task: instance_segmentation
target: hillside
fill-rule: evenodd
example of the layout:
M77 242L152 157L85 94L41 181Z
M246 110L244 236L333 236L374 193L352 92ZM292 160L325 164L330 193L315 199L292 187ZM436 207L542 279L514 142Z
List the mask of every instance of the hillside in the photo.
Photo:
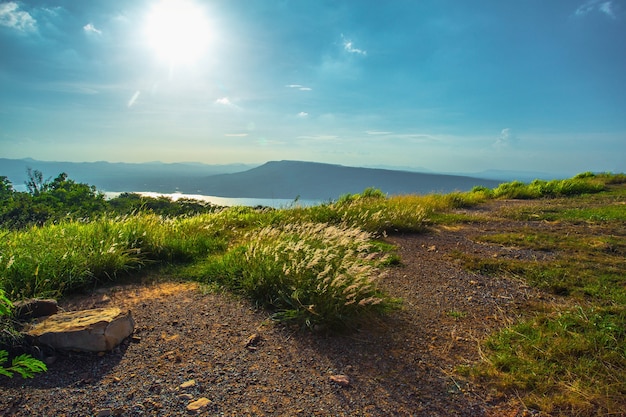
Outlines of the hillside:
M496 187L500 181L461 176L366 168L360 168L337 165L296 161L274 161L243 172L210 176L192 184L181 186L181 191L185 192L228 197L267 198L280 198L291 199L299 196L305 199L335 199L346 193L358 193L369 187L377 188L390 195L403 194L424 194L434 192L446 193L457 190L466 191L477 185Z

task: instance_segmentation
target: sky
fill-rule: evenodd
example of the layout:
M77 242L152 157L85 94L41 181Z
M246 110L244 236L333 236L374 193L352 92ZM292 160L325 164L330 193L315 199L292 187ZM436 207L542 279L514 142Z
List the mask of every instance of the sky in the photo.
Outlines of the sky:
M489 169L527 171L566 175L587 171L626 172L626 0L388 0L74 0L0 1L0 157L63 161L255 163L277 160L303 160L355 166L386 166L444 172L478 172Z

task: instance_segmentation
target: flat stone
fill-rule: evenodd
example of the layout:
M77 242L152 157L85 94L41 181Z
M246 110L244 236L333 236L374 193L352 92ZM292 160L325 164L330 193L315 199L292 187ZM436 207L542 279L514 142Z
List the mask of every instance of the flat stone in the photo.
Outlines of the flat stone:
M32 339L33 343L47 346L61 350L72 350L94 352L110 351L118 345L127 337L133 333L135 324L130 312L123 313L119 308L105 308L55 314L38 323L28 325L22 333Z

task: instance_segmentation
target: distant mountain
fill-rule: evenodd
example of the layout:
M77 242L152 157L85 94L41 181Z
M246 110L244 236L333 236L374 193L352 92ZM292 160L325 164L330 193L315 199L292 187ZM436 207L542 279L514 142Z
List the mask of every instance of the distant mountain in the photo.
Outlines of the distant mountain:
M477 185L496 187L501 181L467 176L412 172L388 169L362 168L312 162L292 161L275 161L256 166L239 164L221 165L208 165L193 163L179 163L169 164L158 162L130 164L126 163L92 162L86 163L38 161L31 159L0 159L0 176L7 176L17 190L24 189L24 184L27 179L27 168L41 171L45 178L53 178L62 172L66 172L71 180L96 186L99 191L133 192L148 191L164 193L176 192L224 197L294 199L299 196L303 199L318 200L334 200L346 193L359 193L370 186L390 195L403 194L424 194L434 192L447 193L453 191L466 191Z
M211 165L196 163L164 163L160 162L136 163L87 162L83 163L70 162L40 161L28 158L24 159L6 159L0 158L0 176L7 176L17 190L23 187L27 177L27 168L41 171L44 175L44 179L53 178L63 172L67 173L69 178L77 182L85 183L96 186L100 191L151 191L169 193L177 191L179 186L188 182L212 175L238 172L247 170L255 166L242 164Z
M348 167L340 165L295 161L273 161L247 171L235 173L209 176L197 182L181 185L180 190L185 193L200 194L227 197L293 199L299 196L304 199L333 200L347 193L358 193L369 187L377 188L389 195L404 194L424 194L434 192L448 193L456 190L465 191L477 185L496 187L500 181L453 175L445 175L381 169Z

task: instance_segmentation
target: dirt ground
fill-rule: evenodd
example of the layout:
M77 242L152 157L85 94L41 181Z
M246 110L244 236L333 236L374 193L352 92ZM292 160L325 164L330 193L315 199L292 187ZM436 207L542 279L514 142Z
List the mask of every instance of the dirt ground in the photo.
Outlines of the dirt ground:
M386 239L397 246L402 265L388 269L380 284L393 296L403 299L403 308L386 319L345 335L332 335L302 331L273 323L265 311L255 309L249 302L225 293L208 293L194 283L171 282L164 278L149 282L107 288L59 302L65 310L112 306L130 309L137 324L133 337L105 355L72 353L47 356L49 371L28 381L17 377L1 380L0 416L163 416L188 415L194 403L199 406L198 415L219 416L511 416L533 415L516 398L505 396L460 377L456 367L480 360L479 342L493 330L503 326L531 304L546 301L546 295L531 289L520 281L486 277L464 270L450 255L454 250L487 257L544 257L550 254L473 242L472 237L493 230L528 226L496 220L453 227L440 227L424 234L390 236Z

